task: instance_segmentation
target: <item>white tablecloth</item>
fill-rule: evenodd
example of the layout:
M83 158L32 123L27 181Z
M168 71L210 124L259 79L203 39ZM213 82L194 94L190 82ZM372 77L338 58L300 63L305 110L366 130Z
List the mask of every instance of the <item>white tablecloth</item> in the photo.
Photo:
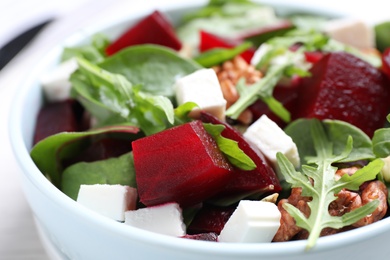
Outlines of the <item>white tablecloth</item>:
M7 41L31 25L41 22L48 18L57 17L56 21L52 23L22 52L6 67L0 73L0 183L0 259L44 259L48 258L37 235L31 212L21 189L18 175L19 171L12 153L8 139L7 122L9 109L12 105L12 97L25 76L34 65L48 49L81 27L90 25L95 21L109 20L126 13L127 8L157 7L166 4L171 4L181 0L160 0L136 1L132 0L110 1L72 0L63 1L39 0L1 0L0 5L0 42L0 47ZM388 9L385 5L390 4L380 0L362 1L356 1L352 5L352 1L318 0L295 0L295 1L325 6L331 6L344 9L359 16L364 16L371 24L389 18Z

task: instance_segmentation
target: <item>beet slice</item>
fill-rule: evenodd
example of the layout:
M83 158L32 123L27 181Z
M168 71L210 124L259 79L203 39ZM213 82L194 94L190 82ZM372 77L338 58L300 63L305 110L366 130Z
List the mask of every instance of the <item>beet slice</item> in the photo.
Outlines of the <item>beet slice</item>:
M197 234L208 233L212 232L219 235L221 231L232 214L236 210L236 205L227 207L222 207L206 204L205 203L195 216L191 223L187 228L187 234Z
M215 142L209 134L205 130L201 121L197 120L192 122L181 125L135 141L132 143L137 185L141 203L150 206L161 204L168 202L177 202L183 207L197 204L211 197L221 190L230 179L233 169L219 150Z
M358 127L371 137L376 129L383 127L386 120L386 116L390 108L390 89L388 80L381 71L364 61L350 54L342 52L337 52L333 53L329 53L316 63L315 63L310 71L313 76L302 79L301 83L297 109L293 115L293 119L302 117L306 118L331 119L343 120Z
M230 39L226 39L208 32L201 30L200 33L200 43L199 48L200 52L204 52L215 48L224 48L228 49L233 48L242 43L244 42L240 41L235 41ZM248 64L249 64L255 52L255 48L250 48L239 55L242 57Z
M75 100L67 100L50 103L45 104L40 110L38 114L35 130L34 138L33 143L35 144L49 136L62 132L72 132L84 130L85 127L82 120L83 116L83 109L81 105Z
M178 38L171 23L169 21L162 13L158 11L154 11L154 12L140 21L135 25L129 29L113 42L106 48L106 54L111 55L119 51L124 48L135 45L144 44L155 44L160 45L171 48L177 51L181 49L182 45L181 41Z
M234 173L231 177L230 181L221 192L216 195L215 198L221 198L227 196L245 195L249 193L266 194L281 191L280 183L273 169L269 166L264 157L259 151L251 146L238 131L231 126L221 121L209 113L201 112L200 119L204 122L215 124L222 124L226 126L221 135L237 142L239 147L253 160L256 165L256 169L249 171L245 171L241 169L235 168Z

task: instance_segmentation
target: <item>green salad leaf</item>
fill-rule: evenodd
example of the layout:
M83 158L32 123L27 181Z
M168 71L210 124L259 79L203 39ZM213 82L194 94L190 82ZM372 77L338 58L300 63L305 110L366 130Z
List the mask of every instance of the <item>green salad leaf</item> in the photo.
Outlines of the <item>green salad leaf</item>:
M390 155L390 128L383 128L376 130L372 139L373 145L373 150L375 154L377 157L384 158ZM390 123L390 113L387 117L387 119Z
M218 35L229 35L230 38L234 38L250 30L257 29L269 25L271 25L281 20L281 19L276 16L273 8L249 1L231 0L227 1L211 1L210 4L194 13L187 16L186 17L176 31L179 38L191 46L198 46L199 40L199 31L204 30L210 33Z
M76 57L85 59L93 63L97 63L103 61L107 57L105 51L106 47L108 46L110 42L107 36L100 34L96 34L92 36L92 42L87 45L78 46L74 47L65 47L62 54L61 61L65 61L71 58L75 58Z
M115 74L121 74L132 84L141 86L141 91L149 93L153 95L161 95L167 97L173 101L175 94L173 87L175 80L202 68L201 66L192 60L184 58L174 51L166 47L155 45L144 44L146 45L141 45L129 47L105 59L105 60L98 64L98 66L105 70Z
M283 206L291 216L293 216L298 226L308 231L309 235L306 248L308 250L314 247L319 236L322 230L327 227L337 229L350 225L373 212L379 204L378 200L372 201L357 209L347 213L342 216L331 216L328 210L329 204L337 198L336 195L341 189L358 190L360 185L367 181L375 179L377 175L383 167L383 162L379 159L374 160L351 176L345 174L337 181L335 175L337 168L332 164L345 160L353 149L353 140L351 136L348 137L343 150L336 154L333 148L334 144L327 134L325 129L319 120L312 120L310 123L310 135L313 140L315 154L306 158L307 165L302 166L301 172L296 171L294 167L282 153L277 153L277 159L278 165L287 182L293 186L302 188L302 196L307 196L313 199L307 204L310 208L310 216L306 217L299 209L288 203Z
M283 107L281 103L276 100L273 96L273 89L289 67L293 66L293 63L288 62L281 64L277 64L270 67L264 77L250 86L246 86L245 81L240 79L236 87L239 94L239 99L231 106L226 110L226 115L236 120L240 114L249 106L259 99L263 100L267 104L272 111L286 122L290 122L290 114L288 110Z
M377 158L372 151L373 147L373 144L370 138L360 129L348 123L338 120L325 120L322 122L329 140L333 145L334 154L340 154L344 149L346 143L349 135L353 138L353 148L350 154L339 162L352 162L362 160L369 160ZM300 157L300 161L304 164L308 164L307 157L316 156L315 146L313 138L308 138L311 134L311 127L313 119L304 119L302 118L290 123L284 130L293 140L297 146Z
M256 165L251 158L244 153L239 147L237 142L233 140L223 137L221 134L225 127L224 125L219 124L203 123L206 130L213 138L216 142L218 147L221 151L226 157L232 165L244 170L252 170L256 168Z
M215 48L208 51L202 53L195 57L194 58L195 61L204 67L209 68L213 66L218 65L224 62L225 61L233 59L236 56L240 54L250 48L253 45L249 42L245 42L245 43L239 45L235 47L230 49L224 48Z
M48 137L37 143L32 149L30 153L32 159L41 172L45 175L45 177L53 183L56 187L60 188L61 180L61 174L63 169L62 164L63 161L72 158L78 154L91 144L93 138L112 133L124 133L129 136L129 140L138 136L139 129L132 126L113 126L96 129L84 132L65 132L56 134Z
M77 200L78 193L81 185L84 184L90 185L99 184L108 184L112 185L116 184L125 185L136 188L135 171L132 151L118 157L92 162L80 162L67 167L63 172L61 178L61 191L63 192L71 198Z
M79 69L71 75L72 88L73 94L83 105L98 121L98 125L105 125L127 123L135 125L141 128L144 133L149 135L160 131L174 124L174 111L172 102L167 97L149 94L141 91L141 85L133 86L123 75L108 72L93 64L83 59L78 59Z

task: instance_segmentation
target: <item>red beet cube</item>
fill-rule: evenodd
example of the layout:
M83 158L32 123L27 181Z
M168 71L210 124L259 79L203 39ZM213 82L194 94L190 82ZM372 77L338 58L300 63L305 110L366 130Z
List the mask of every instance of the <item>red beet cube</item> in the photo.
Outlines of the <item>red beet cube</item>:
M226 138L228 138L238 142L238 146L253 160L256 165L256 169L249 171L245 171L236 167L229 183L224 188L221 192L216 195L217 198L228 196L244 195L250 193L264 194L281 191L280 183L273 169L269 166L264 157L258 150L253 148L243 137L241 133L240 133L231 126L222 122L212 115L202 111L201 116L201 121L214 124L221 124L225 125L225 128L221 134Z
M232 214L236 210L236 205L227 207L221 207L205 204L198 212L187 229L188 234L197 234L213 232L219 235L221 231Z
M153 13L142 20L128 30L106 48L107 55L111 55L119 51L124 48L135 45L144 44L156 44L171 48L175 50L180 50L182 46L181 42L176 35L173 27L167 18L163 14L158 11L154 11Z
M151 206L173 201L179 203L182 207L194 205L203 201L211 197L221 190L230 179L232 172L232 167L221 153L212 137L206 132L201 121L193 121L135 141L132 143L137 183L140 201L147 206Z
M348 53L339 52L327 54L312 67L311 71L312 76L302 79L301 83L297 109L293 118L305 117L303 118L333 119L342 120L350 123L362 129L367 135L372 136L375 130L383 126L386 120L386 116L390 108L390 87L387 78L383 75L381 71L362 60Z
M34 144L47 137L61 132L71 132L83 130L84 126L82 121L83 109L77 101L73 100L66 100L64 101L54 102L45 104L40 110L37 119L35 130L34 140Z

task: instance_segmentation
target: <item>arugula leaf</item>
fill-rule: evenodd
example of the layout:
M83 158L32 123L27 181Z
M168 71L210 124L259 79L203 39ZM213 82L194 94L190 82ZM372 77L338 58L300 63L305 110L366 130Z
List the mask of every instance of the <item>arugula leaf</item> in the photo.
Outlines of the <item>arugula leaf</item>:
M102 126L111 124L128 123L133 124L141 128L144 133L148 135L161 131L173 125L174 121L174 112L173 105L169 99L163 96L157 96L142 92L140 85L134 86L122 75L108 72L93 64L83 59L78 59L79 68L71 77L73 96L79 100L83 105L98 121L98 125Z
M111 126L84 132L67 132L56 134L46 138L35 145L31 151L30 154L34 162L47 179L51 181L56 187L60 188L62 167L61 161L72 158L89 145L91 141L91 137L95 137L111 133L124 133L129 134L129 137L138 135L139 129L132 126L124 126Z
M225 61L233 59L236 56L240 54L250 48L253 45L249 42L244 42L244 43L230 49L224 48L215 48L200 54L194 58L195 61L204 67L208 68L222 63Z
M62 54L61 61L64 61L76 57L83 58L93 63L97 63L103 61L106 57L105 48L109 45L110 41L105 35L101 34L96 34L92 36L92 43L88 45L79 46L73 47L65 47Z
M91 185L96 184L108 184L115 185L113 184L127 185L136 188L135 171L132 151L116 158L109 158L109 159L92 162L83 162L77 163L68 167L63 171L61 181L61 191L76 201L81 184L87 184Z
M328 209L330 203L336 199L336 194L343 189L358 190L360 185L366 181L375 179L383 166L383 162L379 159L374 160L351 176L345 175L337 181L335 178L336 167L332 166L333 163L343 161L351 152L353 148L352 137L348 138L345 146L342 152L338 154L334 154L333 142L329 139L323 126L318 120L312 120L310 130L314 145L315 155L308 157L307 162L311 165L302 165L302 172L296 171L294 167L283 154L279 152L277 156L278 165L287 182L294 187L302 187L302 196L308 196L313 199L308 204L311 213L308 218L297 208L290 204L286 203L284 207L295 220L297 225L303 228L309 232L309 237L307 242L306 249L308 250L315 246L316 242L319 237L322 230L328 227L338 229L352 224L359 220L365 216L372 213L380 202L376 200L369 203L340 217L330 215Z
M256 168L255 164L250 157L245 154L239 147L237 142L233 140L226 138L221 135L222 132L225 128L225 126L219 124L217 125L209 123L203 123L204 127L209 134L213 137L222 153L224 154L231 164L241 169L246 170L252 170Z
M282 64L278 64L271 66L264 77L255 83L247 87L243 80L239 81L236 87L240 97L234 104L227 109L226 115L236 120L240 114L249 106L255 102L259 98L269 105L269 106L272 111L286 122L290 122L290 113L272 96L273 90L277 83L282 77L284 75L284 71L293 64L287 63Z

